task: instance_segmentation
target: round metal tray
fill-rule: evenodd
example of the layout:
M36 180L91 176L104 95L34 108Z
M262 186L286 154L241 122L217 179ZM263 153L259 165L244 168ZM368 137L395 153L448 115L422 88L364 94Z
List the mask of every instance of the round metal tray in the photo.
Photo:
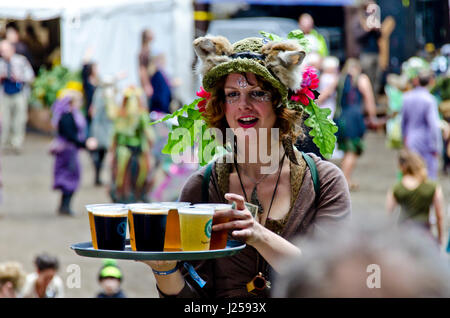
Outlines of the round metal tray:
M132 260L200 260L225 257L235 255L243 249L245 248L246 244L242 242L232 240L228 241L225 249L201 251L174 251L154 252L132 251L127 239L125 250L121 251L117 250L110 250L94 249L91 242L84 242L71 245L70 248L74 250L76 254L87 257L100 258L125 259Z

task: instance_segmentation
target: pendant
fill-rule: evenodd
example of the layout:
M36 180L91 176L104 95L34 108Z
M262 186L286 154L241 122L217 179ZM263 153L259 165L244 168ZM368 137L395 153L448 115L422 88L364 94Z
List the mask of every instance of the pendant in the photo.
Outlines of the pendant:
M257 187L255 186L252 192L251 196L251 200L250 202L258 207L258 214L262 215L263 213L263 208L261 204L258 199L257 194Z
M261 272L260 272L246 285L248 293L256 294L261 291L262 291L267 288L267 289L271 289L271 285L270 281L266 280L264 276L263 276Z

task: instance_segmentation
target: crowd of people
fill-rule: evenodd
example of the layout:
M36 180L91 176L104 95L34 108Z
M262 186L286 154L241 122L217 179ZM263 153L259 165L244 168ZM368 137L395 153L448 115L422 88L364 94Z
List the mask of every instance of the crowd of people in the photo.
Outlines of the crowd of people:
M80 82L69 81L59 93L51 109L55 135L49 151L54 157L53 189L62 192L58 215L75 215L70 202L80 186L81 167L79 153L82 148L89 152L94 168L93 185L102 186L105 182L101 177L107 153L111 153L108 193L112 202L123 203L162 201L203 202L207 191L208 202L234 203L234 209L220 213L234 221L213 226L213 230L228 230L232 238L246 241L247 247L236 256L192 263L206 284L199 286L194 274L175 261L146 261L155 276L160 297L266 297L272 294L276 297L429 297L449 297L450 286L439 278L449 276L449 269L443 266L439 253L448 238L443 190L438 181L440 160L445 173L450 163L450 125L448 88L450 51L446 46L430 61L415 56L404 63L401 74L387 74L384 86L381 38L386 37L392 24L390 19L377 26L368 26L365 21L369 0L355 18L357 54L342 61L331 55L325 39L316 29L312 15L301 14L298 25L310 43L309 51L297 44L280 44L276 49L262 39L248 38L232 44L222 37L203 37L194 41L194 48L202 65L203 88L209 93L202 116L208 126L219 130L252 127L265 128L265 134L258 132L257 138L271 141L270 128L280 128L280 144L257 144L276 154L277 170L270 174L260 173L267 164L261 161L250 162L248 137L234 136L234 153L224 155L226 163L217 160L203 168L178 166L160 152L171 125L150 126L150 121L175 111L171 89L173 85L164 72L164 56L152 48L153 32L143 29L138 60L140 83L117 93L117 82L127 76L125 72L109 78L101 78L98 66L87 52L83 63ZM398 149L397 176L392 176L392 187L386 191L386 216L399 227L388 228L386 223L351 221L351 192L360 189L353 175L358 159L365 149L364 137L368 129L383 129L385 122L379 118L381 94L387 97L386 137L388 146ZM19 155L25 135L27 100L34 75L33 67L10 36L0 42L0 76L2 88L0 99L2 149ZM317 100L318 107L331 109L328 118L338 127L336 147L331 160L326 160L303 130L304 113L289 107L290 91L296 90L291 80L306 70L315 73L319 80ZM59 260L44 253L35 258L36 272L25 276L22 265L12 262L0 263L0 297L64 297L63 283L57 274ZM121 288L122 273L114 261L108 260L100 268L98 279L101 290L96 297L126 297ZM368 272L357 272L370 262L380 264L397 283L386 284L383 290L369 290L355 285ZM264 62L259 55L262 50L272 57L290 50L298 54L293 58L280 57L281 66ZM411 268L410 273L419 280L410 286L407 277L401 276L403 262L412 263L412 257L422 265L421 269ZM165 197L175 176L186 179L179 196ZM265 282L261 288L249 289L256 278ZM246 201L258 207L256 217L248 210ZM279 283L273 291L267 287L270 280ZM435 60L442 57L446 62L446 70ZM244 163L235 161L239 154L244 154ZM332 289L326 288L326 279L331 279ZM298 238L312 239L307 244ZM162 171L162 181L155 177ZM436 224L437 236L431 229ZM432 277L433 287L426 279ZM306 149L306 143L316 148ZM324 270L318 273L317 264Z

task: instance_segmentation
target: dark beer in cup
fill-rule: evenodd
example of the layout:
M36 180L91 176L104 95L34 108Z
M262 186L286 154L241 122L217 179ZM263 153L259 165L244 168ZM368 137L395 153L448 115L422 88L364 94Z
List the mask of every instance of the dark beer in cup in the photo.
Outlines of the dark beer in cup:
M127 228L127 211L128 213L127 207L103 206L101 207L95 207L92 209L92 213L94 221L94 225L95 233L91 234L95 236L98 249L113 250L125 250L125 244Z
M92 212L94 208L99 207L106 206L123 207L127 206L125 204L115 203L104 203L100 204L90 204L85 206L86 209L88 213L90 229L91 234L92 244L94 249L98 249L97 239L96 235L95 226L94 216Z
M130 244L133 251L163 251L164 247L166 227L167 217L169 209L156 207L152 208L148 207L139 206L135 207L131 207L129 211L130 235Z

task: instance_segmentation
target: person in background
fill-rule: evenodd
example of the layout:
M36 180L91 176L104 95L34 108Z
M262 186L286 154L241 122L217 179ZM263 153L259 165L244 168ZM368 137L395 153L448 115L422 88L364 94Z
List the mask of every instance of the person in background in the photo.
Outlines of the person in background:
M149 124L149 114L147 108L142 104L143 93L141 89L133 86L125 89L122 105L114 107L115 111L111 114L114 126L111 149L113 155L112 170L112 180L109 192L112 200L117 203L130 203L140 201L147 202L149 192L153 185L153 178L152 169L154 160L151 152L154 142L154 134L153 129Z
M403 175L401 180L397 182L387 194L386 205L388 211L391 215L399 204L401 208L399 220L400 223L413 222L427 230L432 235L431 229L429 221L430 217L430 207L434 206L437 223L437 227L438 241L441 246L445 237L444 228L445 221L444 202L442 188L434 182L427 179L427 172L425 164L419 155L406 149L402 149L399 154L399 168Z
M305 35L309 42L309 46L310 52L315 52L319 53L322 58L329 55L327 44L324 37L314 28L314 19L309 13L305 13L299 16L298 22L299 28Z
M404 146L409 149L418 153L425 161L429 178L433 180L437 178L439 155L441 149L442 138L439 124L440 122L437 101L427 88L432 75L430 71L421 71L417 77L416 86L410 91L403 94L403 105L401 111L401 129Z
M11 151L16 154L20 153L24 141L27 118L28 97L29 97L27 85L31 84L34 79L34 73L30 64L24 56L16 54L14 46L11 42L3 39L0 43L0 80L1 84L0 103L0 112L2 115L2 127L1 144L2 148L11 147Z
M338 84L336 110L334 119L339 129L337 135L338 148L344 152L344 156L341 165L343 171L351 190L357 190L359 186L352 179L352 174L357 162L358 157L362 154L364 147L363 138L366 130L366 126L364 120L364 109L368 115L369 124L375 124L377 120L376 115L376 105L370 80L366 74L362 73L361 65L357 59L350 58L346 62L341 73L341 77Z
M151 30L147 29L142 32L141 50L139 54L139 74L141 83L148 100L148 106L149 112L153 111L157 111L165 113L171 113L170 106L172 99L171 85L164 71L165 57L163 54L158 52L151 46L154 38L154 34Z
M339 80L339 59L333 56L328 56L323 59L321 67L322 71L319 80L319 89L320 94L318 98L318 105L322 108L328 108L331 110L330 119L334 118L334 114L336 109L336 95L337 87Z
M105 259L99 273L98 280L101 287L101 291L97 294L96 298L126 298L126 297L121 288L121 285L123 277L121 270L117 266L116 260L110 259Z
M374 20L376 17L376 12L370 11L377 6L373 0L364 0L358 9L358 13L355 17L355 19L352 24L352 30L353 30L357 46L357 51L363 72L369 77L373 90L375 96L379 93L382 73L379 64L379 48L378 41L381 36L381 23L372 23L373 19L368 15L373 15Z
M21 295L25 298L64 298L64 285L62 279L57 274L59 267L59 262L57 258L46 253L42 253L37 256L34 262L36 269L36 271L27 275Z
M15 50L16 53L26 57L30 65L34 64L33 58L29 48L25 42L20 39L20 35L18 26L15 22L11 22L7 24L6 29L5 39L10 42L14 46Z
M284 260L283 268L275 281L272 296L276 298L429 298L450 298L450 272L447 260L436 247L432 239L422 233L421 229L414 226L397 227L388 217L379 214L373 215L361 210L344 229L337 230L330 227L311 240L297 240L296 244L301 246L303 253L297 257Z
M74 192L79 188L81 173L81 167L78 153L80 148L85 148L89 150L93 150L97 148L97 141L94 137L86 138L86 121L80 110L82 102L81 84L77 82L69 82L66 87L59 94L58 98L52 106L52 125L57 131L57 135L50 147L50 153L55 156L53 188L61 191L62 193L60 206L58 210L59 215L75 215L70 206Z
M17 262L2 262L0 265L0 298L15 298L21 295L19 293L25 280L26 275L21 264Z

